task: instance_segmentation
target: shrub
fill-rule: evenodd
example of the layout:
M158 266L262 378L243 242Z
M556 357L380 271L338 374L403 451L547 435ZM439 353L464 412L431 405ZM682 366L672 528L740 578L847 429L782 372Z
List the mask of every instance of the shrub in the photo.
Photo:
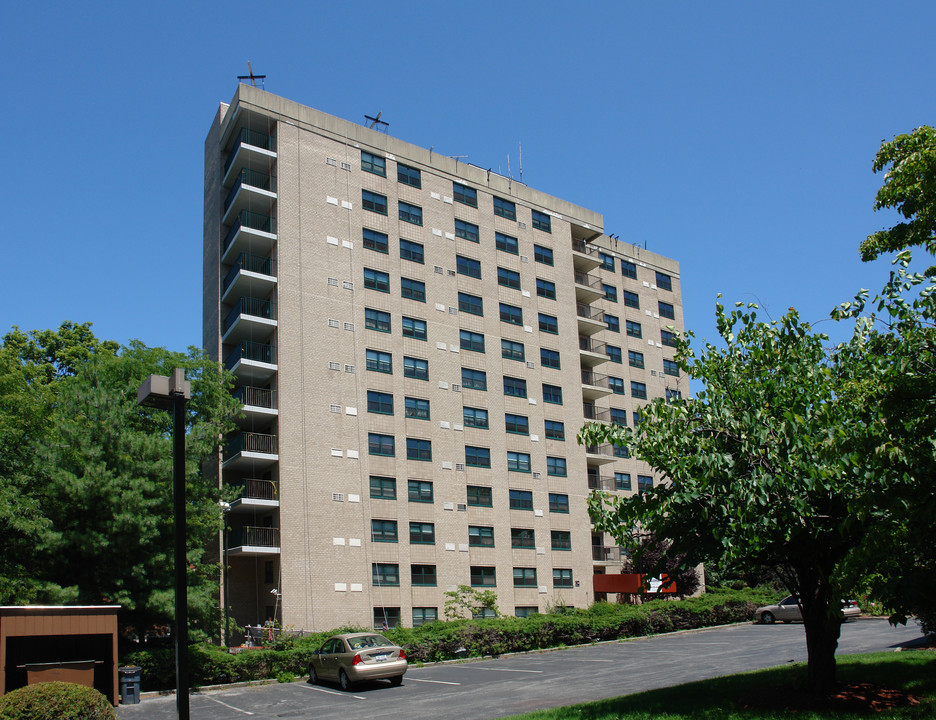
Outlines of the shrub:
M0 720L112 720L117 717L112 707L104 695L95 689L73 683L57 682L43 682L22 687L0 697Z

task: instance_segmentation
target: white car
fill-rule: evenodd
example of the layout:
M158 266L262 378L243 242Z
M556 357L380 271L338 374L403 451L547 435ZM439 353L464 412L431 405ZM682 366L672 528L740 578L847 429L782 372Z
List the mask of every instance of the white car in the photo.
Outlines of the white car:
M755 612L756 621L765 624L772 624L778 621L786 622L797 621L803 621L797 595L788 595L777 604L760 607ZM842 600L842 607L843 622L857 618L861 612L856 602L852 600Z

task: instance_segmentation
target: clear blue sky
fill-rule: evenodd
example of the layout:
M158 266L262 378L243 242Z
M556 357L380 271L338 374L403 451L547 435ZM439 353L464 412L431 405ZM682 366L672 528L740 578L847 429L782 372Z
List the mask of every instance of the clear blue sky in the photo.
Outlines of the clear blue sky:
M524 183L603 213L607 231L680 261L686 322L699 336L714 340L713 303L718 291L728 300L759 301L776 318L792 305L813 322L863 287L880 288L889 262L862 265L856 247L868 233L892 223L894 217L870 211L880 179L869 170L881 140L936 121L933 56L936 5L932 2L486 2L272 2L6 3L0 32L3 81L1 197L6 209L2 231L0 330L57 327L62 320L91 321L100 337L179 349L200 344L203 140L219 101L229 101L249 59L269 91L356 122L381 110L392 135L484 167L519 175L518 144L522 143Z

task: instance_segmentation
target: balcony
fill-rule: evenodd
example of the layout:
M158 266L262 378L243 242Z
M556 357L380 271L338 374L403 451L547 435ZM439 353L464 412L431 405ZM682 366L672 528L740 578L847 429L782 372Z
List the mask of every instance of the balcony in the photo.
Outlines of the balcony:
M274 509L279 507L279 496L277 484L273 481L256 479L244 479L240 485L238 497L230 503L232 512L239 512Z
M583 415L586 420L601 422L611 422L611 414L610 409L596 407L593 403L587 402L583 404Z
M602 444L600 445L589 445L585 446L586 456L586 461L591 465L600 465L614 462L616 459L613 446L609 444Z
M588 488L591 490L596 490L609 491L614 490L614 478L610 476L601 476L597 469L588 469L587 480L588 478Z
M230 531L228 541L228 555L234 555L251 556L276 555L280 554L280 532L278 528L250 526L244 526Z
M240 170L246 168L263 172L268 172L277 156L275 149L275 137L263 132L241 128L227 157L224 169L224 186L228 187L233 182Z
M592 549L593 561L597 562L616 563L620 563L627 553L622 552L622 548L615 546L608 547L601 545L593 545Z
M230 218L233 222L222 243L222 262L230 262L229 258L233 258L242 253L267 255L277 239L276 232L276 221L273 216L244 209Z
M275 318L275 306L272 301L249 297L242 297L237 300L222 324L222 343L229 343L239 342L248 338L257 338L266 339L272 334L278 324Z
M230 302L230 299L246 296L265 297L271 294L277 283L275 261L268 256L245 253L241 253L235 260L233 265L224 278L222 285L222 302Z
M602 283L599 277L582 272L574 271L574 283L576 294L576 298L579 303L588 304L606 296L602 287Z
M223 469L229 469L234 468L253 471L264 468L278 461L278 444L276 435L250 432L240 432L230 438L223 454Z
M243 419L251 423L269 421L278 415L276 391L266 388L247 386L241 386L233 392L234 397L241 402L242 406Z
M598 255L599 251L597 247L578 239L573 239L572 244L574 267L576 271L585 272L594 269L600 266L602 262Z
M579 336L580 362L583 367L592 367L610 360L607 351L607 344L603 342L598 341L586 336Z
M576 311L580 336L589 336L599 331L608 329L604 317L604 311L600 309L584 303L576 303Z
M237 173L234 184L228 193L223 204L223 214L222 223L227 224L232 223L232 218L245 209L270 209L277 196L275 191L276 185L276 178L264 172L243 168Z
M244 340L227 356L225 363L227 369L231 371L240 379L247 382L265 382L277 371L275 346L271 344Z
M588 400L592 400L610 395L612 391L610 387L609 376L595 373L590 370L581 370L582 387L583 397Z

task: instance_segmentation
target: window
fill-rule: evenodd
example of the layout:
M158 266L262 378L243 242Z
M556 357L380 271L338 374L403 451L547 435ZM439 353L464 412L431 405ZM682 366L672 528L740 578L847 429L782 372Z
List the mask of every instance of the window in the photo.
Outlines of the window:
M415 564L411 566L411 584L414 586L437 586L436 565L421 565Z
M373 614L373 627L381 629L387 629L399 626L401 617L399 607L374 607Z
M419 243L403 239L400 239L400 258L406 260L420 264L424 264L424 246Z
M474 486L469 485L467 488L467 503L470 506L485 507L492 507L492 491L490 487Z
M457 183L453 183L453 197L456 202L473 207L477 207L477 191L474 189Z
M610 345L606 345L606 351L609 358L612 362L618 363L622 363L622 352L621 348L614 346Z
M472 242L479 243L479 229L477 225L461 220L455 218L455 236L468 240Z
M545 438L564 441L565 440L564 423L559 421L545 420Z
M466 445L465 450L465 462L466 466L474 467L491 468L490 449L486 448Z
M499 308L501 321L506 323L523 326L522 308L505 303L500 303Z
M562 387L546 384L542 384L543 396L543 401L547 403L562 405Z
M366 351L366 370L385 373L392 373L392 356L390 353L368 349Z
M485 429L489 428L488 419L488 412L486 409L470 407L463 407L463 422L465 427L469 427Z
M402 332L403 336L425 341L427 338L427 324L425 320L417 319L404 316L402 319Z
M620 328L619 319L617 316L606 313L604 313L604 318L608 330L614 332L620 332Z
M498 266L497 275L499 285L520 290L520 276L518 272L512 271Z
M607 270L614 272L615 268L614 257L608 254L599 251L599 258L602 264L601 268Z
M470 581L472 586L485 587L496 587L496 582L495 567L479 566L470 566Z
M537 295L549 299L556 300L556 286L553 282L537 278L536 283L537 291Z
M515 567L513 570L513 583L514 587L537 587L536 572L536 568L522 568Z
M630 473L616 472L614 474L615 490L629 491L632 489L631 482L631 477Z
M658 288L664 290L668 291L672 291L672 279L669 275L656 271L656 284Z
M610 417L612 422L623 426L627 426L627 414L626 410L618 408L610 408Z
M503 380L504 394L506 396L525 398L527 397L527 391L526 380L520 378L516 378L508 376L504 376Z
M433 503L433 483L430 481L409 479L408 482L408 502Z
M510 201L494 196L493 199L493 210L495 215L510 220L516 220L516 207L514 203Z
M364 268L364 284L365 288L371 289L386 293L390 293L389 275L385 272L380 271L368 268Z
M614 457L621 458L625 458L625 459L630 457L629 449L625 446L613 446L613 453Z
M553 581L554 587L573 587L572 569L553 568Z
M430 420L430 407L429 400L420 398L410 397L405 397L405 417L424 420Z
M534 244L534 261L551 266L554 266L554 254L552 249L542 246Z
M560 369L560 355L558 351L542 348L540 349L540 358L542 366L556 369Z
M422 380L428 380L428 360L404 356L403 361L404 376L407 377Z
M661 344L665 346L672 347L676 347L676 334L670 331L666 330L661 330Z
M552 476L563 477L567 476L567 464L565 458L555 457L547 457L547 475Z
M601 283L601 288L604 294L605 299L611 302L617 302L617 287L607 284Z
M637 475L638 487L638 492L643 493L648 491L652 489L653 485L653 479L651 476L641 475Z
M658 304L658 312L660 316L666 318L671 319L675 319L675 312L674 307L672 304L659 301Z
M391 318L390 313L370 308L365 308L365 328L375 330L382 332L391 332Z
M459 291L458 296L458 307L459 311L478 316L483 316L483 301L481 297Z
M568 494L549 493L549 512L567 514L569 513L569 505Z
M533 529L527 529L511 528L511 547L514 548L531 549L535 548L534 531Z
M678 363L672 360L663 359L663 370L666 375L674 376L679 378L680 372Z
M568 531L563 531L553 530L551 533L551 550L558 551L571 551L571 533Z
M551 334L558 334L558 321L556 317L543 313L539 313L538 318L540 331Z
M374 519L371 521L372 527L371 540L374 542L390 542L394 543L398 542L397 526L397 522L393 520L380 520Z
M511 489L509 492L509 505L510 509L523 510L533 510L532 492L530 491L515 490Z
M620 377L609 376L609 388L613 393L622 395L625 394L625 388L623 379L619 378Z
M388 236L383 233L364 228L363 231L363 247L367 249L386 254L389 252Z
M368 172L384 177L386 177L386 159L368 152L361 151L361 166L362 170Z
M464 350L482 353L485 353L485 343L483 334L465 330L460 330L460 348Z
M638 351L630 350L628 351L629 365L632 367L643 369L645 366L644 359L644 355Z
M472 608L472 619L492 619L498 616L495 610L491 608Z
M431 441L422 439L408 438L406 439L407 459L419 461L431 461L432 457L431 446Z
M386 393L368 390L367 393L367 411L371 413L393 415L393 397L391 393Z
M487 390L486 375L485 371L462 368L461 376L463 388L486 391Z
M529 433L529 422L528 417L514 414L507 413L505 416L505 424L507 433L515 434L528 435Z
M464 275L480 279L481 277L481 268L480 261L462 256L458 255L456 257L456 266L458 274Z
M370 483L370 498L375 499L381 499L396 500L396 486L395 479L391 477L377 476L372 475L369 479Z
M366 190L362 190L362 206L364 210L368 210L383 215L387 215L388 213L386 196Z
M403 277L401 279L401 297L411 299L421 302L426 302L425 287L425 282Z
M495 234L495 244L497 249L515 255L519 254L517 238L497 232Z
M493 527L485 526L469 526L468 530L469 536L469 545L477 547L494 547L494 531Z
M626 261L622 259L620 262L623 277L624 276L636 280L637 278L637 273L636 264L630 261Z
M626 334L631 337L640 338L642 337L642 331L641 324L637 322L629 320L626 320Z
M665 398L667 402L671 402L678 399L682 399L681 391L668 388L666 388L665 393Z
M434 524L423 522L409 522L409 535L410 543L415 544L435 544Z
M549 215L532 209L532 228L547 232L551 232L551 219Z
M635 398L642 399L646 399L647 396L646 391L646 384L634 381L631 381L631 396Z
M525 351L523 343L503 339L501 340L502 352L502 357L506 359L516 360L521 362L525 360Z
M508 471L528 473L531 472L531 467L530 454L513 451L508 451L507 456L507 467ZM511 497L513 497L513 491L511 491Z
M422 213L422 208L418 206L402 201L398 201L398 216L400 220L406 222L421 226L423 224Z
M397 166L397 178L399 183L405 184L415 188L421 189L421 171L418 169L398 163Z
M399 586L399 568L398 564L377 563L372 563L372 581L374 586Z
M436 607L413 607L412 612L412 624L413 628L422 626L424 624L434 622L438 620L438 613Z
M539 613L539 608L536 606L515 606L515 616L519 618L525 618Z
M395 456L395 439L393 435L389 435L374 433L368 433L368 451L370 455Z

